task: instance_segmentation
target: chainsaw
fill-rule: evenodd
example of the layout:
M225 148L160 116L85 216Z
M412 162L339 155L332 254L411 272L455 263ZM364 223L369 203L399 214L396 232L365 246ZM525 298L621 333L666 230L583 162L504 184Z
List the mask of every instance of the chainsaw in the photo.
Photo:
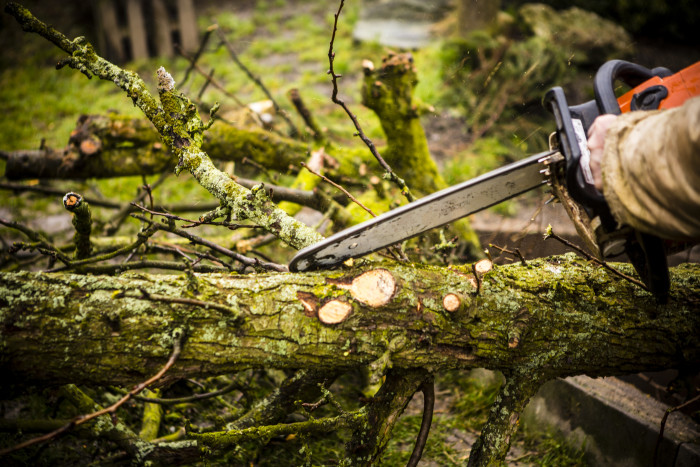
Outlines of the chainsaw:
M569 106L562 87L554 87L544 95L544 105L554 115L556 130L549 138L550 150L530 156L472 179L439 191L335 234L320 242L299 251L290 262L289 269L294 272L333 267L351 258L359 257L403 241L544 185L550 185L554 194L562 203L586 246L594 256L601 260L625 253L648 288L660 302L666 302L670 285L665 242L657 237L619 224L613 217L603 195L594 187L589 165L589 153L587 145L587 132L597 115L669 108L679 106L689 98L700 94L700 61L676 73L662 67L651 69L622 60L613 60L605 63L596 73L593 84L595 99L578 105ZM632 88L620 97L616 96L615 85L619 81Z

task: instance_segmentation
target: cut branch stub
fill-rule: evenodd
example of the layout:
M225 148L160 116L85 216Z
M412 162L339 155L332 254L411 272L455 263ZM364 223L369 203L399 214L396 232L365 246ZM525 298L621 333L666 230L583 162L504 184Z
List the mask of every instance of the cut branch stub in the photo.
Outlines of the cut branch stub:
M368 271L360 275L353 279L351 284L338 283L336 286L349 290L354 299L370 307L377 308L385 305L389 302L396 292L397 284L393 276L388 270L379 268Z
M493 264L491 260L487 259L483 259L474 263L474 271L480 276L482 276L488 272L493 268Z
M316 296L311 293L298 291L297 296L298 300L301 302L307 317L312 317L316 316L318 307L318 300Z
M457 294L453 293L447 293L443 298L443 306L445 310L451 313L458 311L462 305L463 301L461 297Z
M339 300L331 300L322 306L318 311L318 317L321 322L325 324L337 324L345 321L352 311L352 307L349 303Z

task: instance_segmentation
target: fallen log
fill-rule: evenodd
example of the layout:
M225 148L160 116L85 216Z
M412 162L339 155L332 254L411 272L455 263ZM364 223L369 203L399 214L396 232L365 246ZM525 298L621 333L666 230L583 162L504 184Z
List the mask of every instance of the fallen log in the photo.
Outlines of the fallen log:
M301 274L197 275L199 294L190 305L167 301L188 296L184 276L127 273L117 277L35 273L0 273L1 346L0 366L15 384L50 383L130 384L149 374L169 351L169 333L176 327L186 328L187 343L169 378L219 374L250 367L315 368L326 370L368 364L390 351L393 367L425 367L434 369L485 367L505 371L525 365L545 371L550 377L583 374L598 376L674 367L683 362L700 362L700 265L691 264L673 268L671 304L658 306L652 296L629 282L569 255L498 267L483 275L478 296L470 280L470 269L395 264ZM325 308L339 305L350 313L324 324ZM444 308L446 297L461 304Z
M572 255L566 255L494 268L480 277L478 294L468 267L442 268L392 263L302 274L197 275L197 295L192 295L185 276L128 273L117 277L35 273L0 273L0 369L6 376L3 390L11 392L36 384L44 387L69 383L92 385L130 385L154 373L169 355L174 332L184 331L186 338L180 358L159 383L164 385L183 378L229 373L246 368L287 368L334 373L368 364L380 370L405 371L422 368L433 373L449 369L482 367L503 371L507 381L482 435L481 459L492 460L504 457L521 409L540 385L551 378L581 374L604 376L670 368L700 363L700 264L687 264L672 269L671 301L659 306L650 294L622 278ZM328 317L330 307L341 311Z
M77 179L148 175L162 172L171 168L178 162L163 144L157 131L148 120L128 117L114 113L103 115L84 115L80 117L66 147L61 150L49 148L5 152L6 163L5 176L10 180L41 178L62 178ZM279 136L263 129L241 129L217 121L205 135L202 148L214 159L241 163L245 157L273 170L287 171L290 165L298 166L307 156L308 146L301 142Z

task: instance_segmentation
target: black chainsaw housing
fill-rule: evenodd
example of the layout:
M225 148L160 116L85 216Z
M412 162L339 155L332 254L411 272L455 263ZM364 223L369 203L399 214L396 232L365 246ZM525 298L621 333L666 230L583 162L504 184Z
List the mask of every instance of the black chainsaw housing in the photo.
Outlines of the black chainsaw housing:
M579 105L569 106L562 88L555 87L548 91L544 98L545 105L555 116L559 149L565 159L564 175L566 187L572 198L583 206L591 219L598 218L604 232L609 233L621 228L615 220L603 195L595 188L590 177L586 178L582 164L588 164L588 157L583 157L587 148L586 134L596 117L603 114L618 114L622 113L615 94L615 82L619 80L634 88L655 76L664 77L673 73L665 68L655 68L651 70L636 64L620 60L613 60L604 64L597 73L594 80L595 99ZM642 279L660 303L667 302L670 285L668 266L664 241L655 236L631 230L625 241L625 252ZM640 107L644 110L658 108L658 103L655 108L653 104L661 99L648 98L642 101L648 104ZM580 125L578 134L575 129L575 125Z

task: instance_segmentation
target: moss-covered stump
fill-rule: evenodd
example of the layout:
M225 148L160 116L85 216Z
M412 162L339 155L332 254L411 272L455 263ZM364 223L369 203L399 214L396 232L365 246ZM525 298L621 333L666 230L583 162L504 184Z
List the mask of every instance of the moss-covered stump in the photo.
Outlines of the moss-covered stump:
M409 189L421 196L429 194L447 187L429 150L426 135L420 120L417 105L414 101L413 94L418 81L416 70L411 53L396 54L391 52L377 69L372 62L366 60L363 65L364 75L362 91L362 103L374 111L378 116L387 140L387 146L382 151L382 156L397 174L404 179ZM481 256L478 237L465 218L454 223L453 227L460 238L467 242L467 257L474 258ZM351 206L350 212L355 214L358 220L366 220L368 215ZM377 206L373 201L374 193L373 197L360 199L367 204ZM382 212L387 209L382 209L377 212Z
M413 94L418 78L411 53L399 54L392 53L383 59L381 66L377 68L369 61L364 62L364 78L362 92L362 103L376 113L380 120L382 128L387 138L387 146L382 152L382 156L386 161L406 182L410 189L423 194L429 194L446 186L429 151L426 136L420 121L417 108L413 101Z

